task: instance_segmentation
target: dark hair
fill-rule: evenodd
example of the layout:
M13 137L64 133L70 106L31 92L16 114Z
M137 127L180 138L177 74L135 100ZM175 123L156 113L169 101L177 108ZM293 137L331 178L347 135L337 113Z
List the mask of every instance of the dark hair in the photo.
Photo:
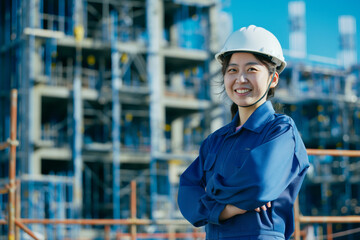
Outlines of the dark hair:
M256 57L255 58L265 65L268 69L269 73L269 75L271 75L277 70L276 68L276 64L271 61L270 57L268 57L264 55L255 53L250 53L252 54ZM225 76L226 70L229 64L231 57L233 53L228 53L230 54L225 55L222 60L222 76ZM238 110L238 106L234 103L233 102L230 108L232 117L233 118L234 117ZM275 88L270 88L268 92L266 100L271 98L274 97L275 93Z

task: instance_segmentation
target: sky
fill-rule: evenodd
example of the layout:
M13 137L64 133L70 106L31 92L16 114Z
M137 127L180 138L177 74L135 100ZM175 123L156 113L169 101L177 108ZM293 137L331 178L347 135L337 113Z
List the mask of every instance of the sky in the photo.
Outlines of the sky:
M357 56L357 62L360 63L360 0L304 0L305 4L306 38L307 54L331 58L336 59L339 47L338 17L342 15L351 15L355 17L358 31L356 36ZM232 14L233 22L233 26L234 30L253 24L254 25L263 27L273 33L279 40L284 49L289 49L289 32L288 9L288 4L291 0L245 0L223 0L223 10Z

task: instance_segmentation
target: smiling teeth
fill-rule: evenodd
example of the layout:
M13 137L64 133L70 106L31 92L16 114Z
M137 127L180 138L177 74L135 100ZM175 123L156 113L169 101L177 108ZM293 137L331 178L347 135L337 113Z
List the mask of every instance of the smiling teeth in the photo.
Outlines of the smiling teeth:
M236 91L236 92L241 94L246 93L250 91L249 89L244 89L238 90L240 89L234 91Z

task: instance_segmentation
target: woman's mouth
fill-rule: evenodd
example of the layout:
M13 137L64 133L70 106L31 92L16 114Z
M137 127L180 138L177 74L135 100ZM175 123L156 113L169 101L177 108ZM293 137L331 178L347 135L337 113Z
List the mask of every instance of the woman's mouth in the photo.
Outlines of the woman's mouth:
M240 94L245 94L251 91L250 89L237 89L234 91Z

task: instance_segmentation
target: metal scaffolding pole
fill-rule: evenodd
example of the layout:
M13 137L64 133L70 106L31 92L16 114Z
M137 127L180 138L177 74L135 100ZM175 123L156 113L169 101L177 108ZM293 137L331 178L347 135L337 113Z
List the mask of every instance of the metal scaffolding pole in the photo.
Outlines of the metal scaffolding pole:
M82 97L81 68L81 60L82 56L81 49L81 42L84 36L83 22L82 13L82 1L74 1L74 16L75 22L74 35L76 42L76 57L74 78L73 89L73 119L74 123L73 132L73 149L72 153L74 168L74 203L75 215L78 219L81 215L82 207L82 170L83 166L82 155L82 137L83 139L82 130L83 125L82 122L83 114Z
M38 239L31 230L26 227L19 219L20 213L20 204L16 205L16 202L20 203L20 190L16 187L21 185L16 180L16 148L19 144L17 138L17 129L18 91L14 88L11 92L10 122L10 138L8 139L7 144L10 148L9 171L9 183L6 187L6 189L0 189L0 194L8 194L8 240L14 240L16 236L15 227L16 226L20 228L30 236L36 240ZM0 144L2 146L4 144Z
M114 219L120 219L121 216L120 211L121 211L120 206L120 124L121 108L119 100L119 91L121 84L119 63L120 59L120 54L117 48L117 38L118 40L117 27L118 17L117 12L113 11L111 15L111 59L112 65L111 69L112 77L112 134L112 147L113 153L112 157L113 171L113 215Z
M26 57L26 64L27 68L25 72L28 72L27 76L28 76L27 82L28 86L28 103L26 106L29 113L33 112L33 103L34 99L33 94L33 83L35 76L34 69L33 65L35 60L35 35L28 35L28 54ZM35 16L36 6L34 0L30 0L27 4L28 4L28 28L35 28ZM30 114L26 117L28 118L29 140L31 143L34 141L33 126L33 118ZM29 148L28 151L29 151L27 155L29 160L29 164L27 170L31 175L34 172L32 168L33 165L32 160L33 149ZM23 166L23 172L25 170Z
M156 210L157 196L157 172L156 155L164 151L165 145L164 141L165 113L164 107L162 103L163 89L164 82L163 79L163 74L164 62L163 58L160 54L160 47L162 32L161 32L163 21L163 8L162 1L158 0L147 0L147 30L149 37L149 43L147 61L147 74L150 87L150 115L151 147L150 175L151 181L150 180L151 200L151 217L154 218L154 214Z
M11 119L11 123L10 128L11 128L9 141L10 147L9 171L9 185L8 192L9 196L8 203L8 209L9 213L8 220L8 240L15 240L15 203L16 197L15 193L16 189L16 147L18 144L16 137L17 137L17 97L18 93L17 90L11 90L11 114L10 112Z

